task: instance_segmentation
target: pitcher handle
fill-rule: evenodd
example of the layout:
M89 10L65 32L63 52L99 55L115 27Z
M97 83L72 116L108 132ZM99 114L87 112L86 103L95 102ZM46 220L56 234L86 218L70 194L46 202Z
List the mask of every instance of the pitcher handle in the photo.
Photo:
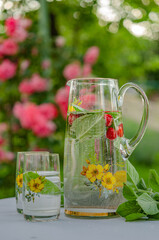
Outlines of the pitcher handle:
M128 158L131 154L137 145L141 140L145 132L148 121L149 113L149 104L148 99L145 93L139 86L135 84L130 82L131 83L127 83L122 86L119 91L118 96L119 109L121 110L122 108L124 98L126 91L130 88L132 88L136 90L142 98L144 103L144 108L142 118L140 123L139 128L136 134L133 138L130 139L124 138L121 139L120 150L124 160L128 159Z

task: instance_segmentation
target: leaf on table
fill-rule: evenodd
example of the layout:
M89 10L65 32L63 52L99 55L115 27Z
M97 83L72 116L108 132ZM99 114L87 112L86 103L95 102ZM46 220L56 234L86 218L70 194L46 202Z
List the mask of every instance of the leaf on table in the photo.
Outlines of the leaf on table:
M124 184L123 191L123 196L128 200L134 200L138 197L137 196L135 192L132 188L133 187L131 187L126 184Z
M151 196L154 200L159 201L159 193L157 191L155 194L154 192Z
M152 220L159 220L159 212L158 214L152 215L148 215L149 219Z
M117 212L120 216L125 217L130 214L138 212L138 211L142 209L140 207L135 200L131 200L133 201L128 201L121 204L119 206L117 209Z
M151 169L149 172L149 185L152 189L153 191L158 192L159 192L159 177L157 173L154 169Z
M99 137L103 135L104 135L105 130L105 126L104 113L102 112L100 113L88 114L84 114L86 115L80 117L75 120L74 121L70 130L71 132L75 133L76 139L77 140L81 139L85 137L95 137L93 138Z
M145 182L143 178L141 178L138 183L137 186L137 188L144 190L147 190L147 187Z
M139 220L145 218L146 220L147 216L145 214L141 213L133 213L126 216L126 221L132 221Z
M130 160L125 161L127 162L127 173L131 181L132 181L134 185L137 185L139 181L139 174L138 173L134 167L129 161Z
M158 210L156 201L150 196L146 193L144 193L138 197L137 200L137 201L139 205L147 215L153 215L159 213L159 210Z

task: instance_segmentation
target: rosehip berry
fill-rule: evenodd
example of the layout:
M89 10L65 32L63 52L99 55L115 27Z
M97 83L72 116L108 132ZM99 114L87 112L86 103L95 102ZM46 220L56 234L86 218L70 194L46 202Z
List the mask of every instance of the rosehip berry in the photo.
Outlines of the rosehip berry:
M114 128L110 127L111 128L108 128L106 135L107 138L111 140L112 140L116 139L117 135L116 130Z
M113 117L109 114L104 114L104 118L106 122L106 126L109 127L110 127L113 121Z
M77 118L75 114L71 113L70 114L68 118L69 125L72 125L73 121Z
M123 137L123 133L124 135L123 131L124 133L123 128L123 124L121 123L118 127L117 134L119 137Z

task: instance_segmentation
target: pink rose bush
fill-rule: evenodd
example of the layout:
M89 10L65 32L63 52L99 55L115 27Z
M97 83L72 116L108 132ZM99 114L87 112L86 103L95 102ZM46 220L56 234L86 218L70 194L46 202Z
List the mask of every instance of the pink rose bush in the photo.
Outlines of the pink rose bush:
M16 19L11 17L7 19L5 23L6 33L9 37L13 39L17 42L23 42L28 36L28 31L27 33L26 29L31 26L32 23L31 20L27 19Z
M93 46L89 48L86 53L84 57L84 62L91 65L95 64L98 58L99 54L99 48L97 46Z
M30 102L26 103L21 103L17 102L14 107L13 109L13 113L15 117L19 119L20 122L22 127L26 129L32 130L35 135L41 137L47 137L51 135L56 129L56 125L51 120L56 118L58 115L57 109L56 108L53 104L49 103L38 105L35 104Z
M48 80L41 77L40 76L39 74L33 74L30 80L24 80L20 83L19 87L19 91L22 93L28 94L32 94L36 92L42 92L47 90L48 88Z
M96 62L98 58L99 54L99 49L97 46L93 46L88 49L85 54L83 58L83 65L78 61L74 61L70 64L66 65L63 71L63 75L67 81L71 79L91 76L92 72L92 67ZM55 97L55 101L58 105L60 109L62 115L65 120L67 117L68 100L69 96L69 87L63 87L58 90L56 95ZM90 88L91 89L82 89L80 93L81 95L81 99L82 103L81 107L88 109L89 107L89 109L93 106L96 99L95 98L95 94L91 93L94 90Z
M65 120L67 117L68 100L69 96L69 88L67 85L66 87L60 88L57 92L57 93L55 97L55 101L58 105L60 109L62 115Z
M5 59L0 65L0 81L3 82L4 82L9 79L14 77L16 73L17 65L9 60L7 59Z
M5 39L2 43L1 45L0 43L0 51L1 55L9 55L9 56L17 54L18 50L18 46L16 42L14 40L10 39Z

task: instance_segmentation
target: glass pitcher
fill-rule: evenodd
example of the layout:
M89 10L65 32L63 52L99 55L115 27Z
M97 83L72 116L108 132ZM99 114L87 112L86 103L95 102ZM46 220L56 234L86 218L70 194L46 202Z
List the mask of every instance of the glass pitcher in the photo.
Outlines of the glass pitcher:
M64 164L64 206L66 215L81 217L105 217L115 215L118 205L124 201L122 193L123 183L126 182L126 161L143 136L147 125L149 108L148 100L144 92L140 87L133 83L124 84L119 90L118 85L118 80L112 79L96 78L76 79L68 81L67 85L70 86L69 102L67 120L65 141ZM130 88L135 89L143 99L144 107L142 119L138 130L135 136L131 139L126 139L124 136L122 118L122 106L125 93Z

